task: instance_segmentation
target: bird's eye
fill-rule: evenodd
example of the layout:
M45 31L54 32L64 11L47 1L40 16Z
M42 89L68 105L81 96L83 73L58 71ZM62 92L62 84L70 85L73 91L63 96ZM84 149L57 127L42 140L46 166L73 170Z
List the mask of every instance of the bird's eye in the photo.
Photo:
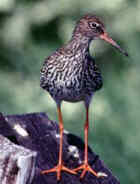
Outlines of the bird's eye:
M91 23L90 24L91 29L92 28L96 28L99 27L99 24L98 24L94 22L93 22Z
M103 33L104 32L102 28L98 23L92 22L91 21L90 26L94 31L94 32Z

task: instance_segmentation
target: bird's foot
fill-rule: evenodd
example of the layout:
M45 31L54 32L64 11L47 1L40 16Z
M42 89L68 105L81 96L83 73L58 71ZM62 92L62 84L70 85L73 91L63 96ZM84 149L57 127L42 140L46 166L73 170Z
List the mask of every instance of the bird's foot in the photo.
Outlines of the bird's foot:
M60 180L61 176L61 172L64 171L65 171L72 174L77 174L75 171L66 167L62 164L58 164L57 166L51 169L42 171L42 172L40 173L45 174L53 172L56 172L57 174L57 180Z
M75 172L80 171L78 170L83 170L80 176L81 179L85 176L86 172L90 172L91 173L98 178L99 177L101 176L97 174L99 173L97 173L95 172L88 163L85 162L85 163L78 167L72 170Z

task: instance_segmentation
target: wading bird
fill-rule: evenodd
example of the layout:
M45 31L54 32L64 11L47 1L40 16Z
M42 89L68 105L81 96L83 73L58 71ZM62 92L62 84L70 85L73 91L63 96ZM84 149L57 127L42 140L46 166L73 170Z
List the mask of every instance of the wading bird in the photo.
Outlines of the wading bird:
M120 46L108 36L108 34L105 29L104 25L98 17L93 15L88 14L82 17L77 23L73 32L71 40L65 45L57 50L48 57L45 61L41 70L40 86L49 93L56 103L58 112L59 123L60 133L60 137L59 158L57 166L49 170L41 171L44 173L57 172L57 180L60 180L61 175L61 171L65 171L74 174L79 170L83 170L81 176L82 179L87 171L98 177L98 173L92 169L88 162L88 136L89 120L88 116L89 112L89 106L94 93L102 87L102 79L100 71L95 63L95 60L90 56L89 49L90 44L93 39L99 38L111 44L115 47L122 53L126 56L128 56L127 52L120 48ZM65 168L62 157L63 133L63 120L61 110L61 105L62 101L75 102L83 101L86 111L86 119L84 128L85 140L85 152L83 164L77 168L73 169Z

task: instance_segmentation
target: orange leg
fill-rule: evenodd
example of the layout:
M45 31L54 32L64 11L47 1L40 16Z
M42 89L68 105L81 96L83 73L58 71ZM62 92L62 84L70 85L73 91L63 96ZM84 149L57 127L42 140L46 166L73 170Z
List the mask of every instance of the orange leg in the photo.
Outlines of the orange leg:
M47 170L42 171L42 172L40 173L45 174L53 172L56 172L57 174L57 180L60 180L62 170L68 172L72 174L76 174L76 172L70 169L66 168L63 164L62 158L62 154L63 138L63 128L64 130L63 125L63 120L60 106L57 107L58 113L59 123L60 135L60 139L59 154L59 160L57 166L54 167L54 168Z
M87 171L91 172L91 173L97 177L98 177L97 173L92 169L88 163L88 136L89 122L89 117L88 119L89 110L88 112L89 108L87 106L86 111L86 120L84 129L85 139L85 148L84 163L82 165L75 169L73 170L76 171L83 169L82 173L80 177L81 178L83 178Z

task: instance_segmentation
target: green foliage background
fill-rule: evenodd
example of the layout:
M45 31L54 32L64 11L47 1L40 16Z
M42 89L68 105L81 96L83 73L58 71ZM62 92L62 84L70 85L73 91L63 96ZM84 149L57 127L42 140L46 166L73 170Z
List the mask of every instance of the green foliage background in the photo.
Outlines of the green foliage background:
M40 69L46 56L69 40L76 21L83 15L88 12L92 12L100 17L104 20L107 30L113 38L124 48L128 51L130 57L126 58L108 44L99 40L94 41L90 49L91 53L95 58L98 65L100 66L104 80L104 85L103 89L95 94L90 110L90 123L89 144L101 157L105 163L113 172L120 179L121 183L134 184L138 183L140 175L140 81L140 50L140 0L100 0L96 1L92 0L33 0L0 0L0 111L6 114L36 112L44 111L48 113L51 119L57 120L56 105L46 92L41 89L39 85ZM63 103L62 107L66 129L83 137L83 127L85 115L85 110L82 103L77 104Z

